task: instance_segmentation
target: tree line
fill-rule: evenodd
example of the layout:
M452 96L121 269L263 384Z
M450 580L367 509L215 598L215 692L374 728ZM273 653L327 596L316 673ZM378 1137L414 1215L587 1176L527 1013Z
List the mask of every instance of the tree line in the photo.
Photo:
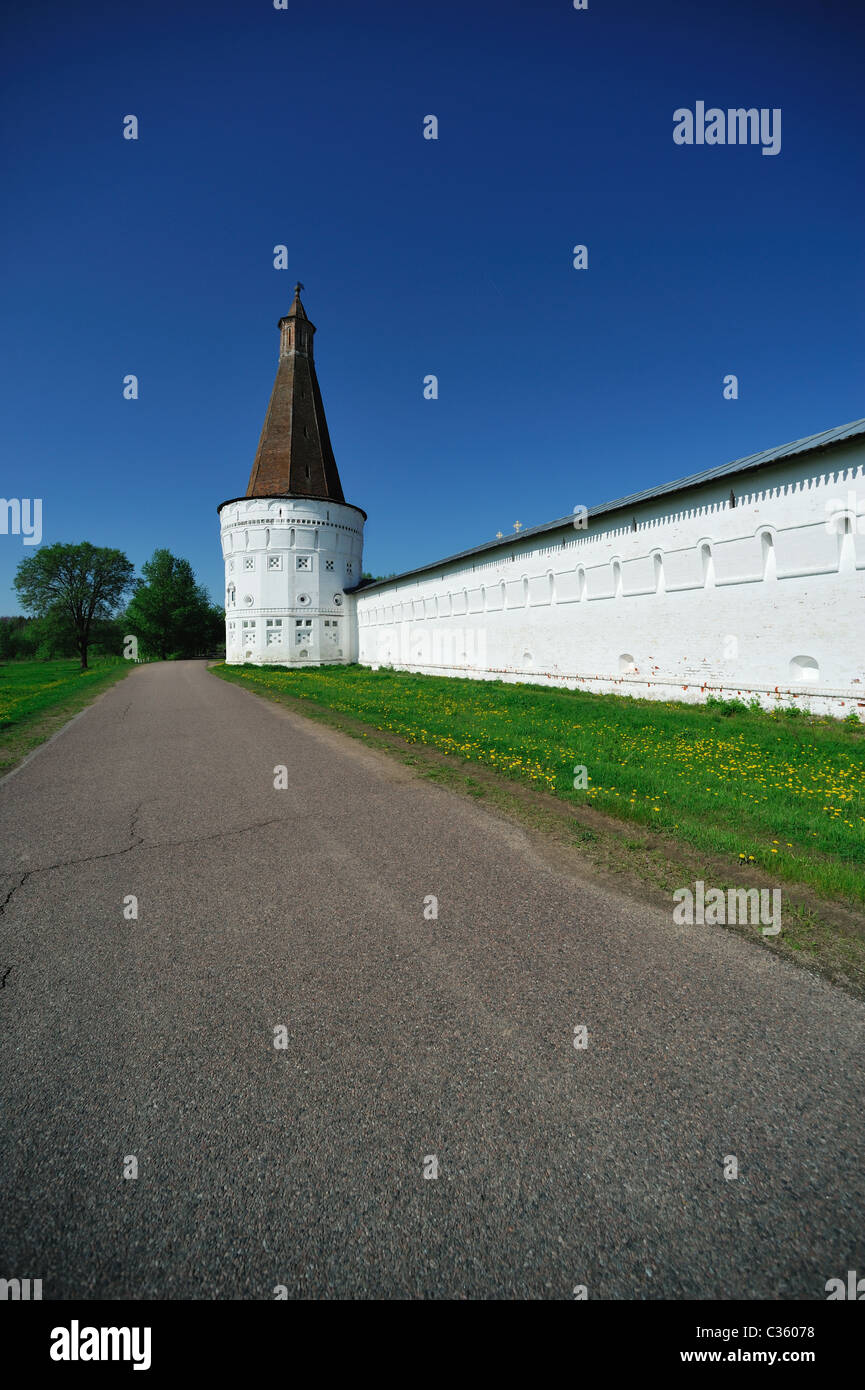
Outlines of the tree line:
M197 583L190 563L161 548L142 567L142 577L136 578L133 565L121 551L88 543L68 544L58 542L35 551L20 562L13 582L23 608L30 617L0 617L0 660L78 655L82 671L88 668L89 654L128 655L129 637L135 637L140 658L164 660L205 655L224 642L224 610L212 603L204 587Z

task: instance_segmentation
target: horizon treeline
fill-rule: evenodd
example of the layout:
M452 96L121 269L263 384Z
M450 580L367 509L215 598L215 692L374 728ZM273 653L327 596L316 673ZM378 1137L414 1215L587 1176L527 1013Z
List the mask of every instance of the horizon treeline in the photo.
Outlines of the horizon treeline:
M120 550L95 547L88 542L72 544L59 543L42 548L20 561L14 582L26 614L0 616L0 661L78 656L83 670L88 668L88 656L129 656L129 637L136 638L138 658L164 660L203 656L219 649L224 642L225 610L213 603L206 589L196 581L190 562L159 547L136 577L133 565Z

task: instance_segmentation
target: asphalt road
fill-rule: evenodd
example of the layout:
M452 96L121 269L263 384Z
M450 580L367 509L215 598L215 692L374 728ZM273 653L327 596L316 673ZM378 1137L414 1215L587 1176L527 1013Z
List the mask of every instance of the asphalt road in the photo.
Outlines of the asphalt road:
M281 1284L291 1297L568 1298L583 1284L590 1298L825 1298L825 1281L865 1267L862 1096L865 1006L720 928L674 926L672 917L552 868L522 831L358 742L292 715L210 675L201 662L139 667L0 786L2 1105L0 1277L42 1278L46 1298L271 1298ZM275 765L288 766L288 789L274 789ZM725 1155L737 1156L739 1178L724 1179ZM126 895L138 897L138 920L123 917ZM588 1048L573 1047L575 1025L588 1028ZM424 918L424 898L438 897L438 919ZM439 1177L423 1178L425 1157L437 1157ZM136 1157L139 1177L123 1178L125 1158Z

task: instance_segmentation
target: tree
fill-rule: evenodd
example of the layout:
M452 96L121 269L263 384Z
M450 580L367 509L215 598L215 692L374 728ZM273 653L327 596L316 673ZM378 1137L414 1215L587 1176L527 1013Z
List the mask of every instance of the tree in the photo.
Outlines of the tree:
M38 659L51 660L58 656L67 657L74 656L77 650L77 644L74 630L66 614L62 611L50 610L46 615L28 620L29 638L34 645L33 653ZM97 623L95 620L91 632L91 646L95 638Z
M19 615L0 617L0 660L6 661L34 655L38 643L31 635L34 620Z
M123 553L116 549L96 547L87 541L76 545L58 542L41 548L20 562L14 582L24 608L42 618L49 618L69 625L80 657L81 669L88 669L87 657L94 623L110 617L133 582L134 567Z
M128 632L138 637L144 654L166 660L170 656L194 656L204 652L214 643L214 629L218 637L220 622L204 588L197 583L191 566L187 560L176 557L167 549L157 549L142 569L144 580L139 581L127 608L125 618Z

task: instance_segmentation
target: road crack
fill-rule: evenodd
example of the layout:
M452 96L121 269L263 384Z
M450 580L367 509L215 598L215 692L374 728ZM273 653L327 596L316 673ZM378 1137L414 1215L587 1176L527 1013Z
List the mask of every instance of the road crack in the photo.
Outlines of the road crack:
M0 917L4 914L12 899L31 877L52 872L56 870L124 856L141 847L149 850L199 844L249 833L283 822L282 816L252 823L248 826L234 827L199 836L194 836L177 840L159 841L150 843L140 835L125 847L99 854L70 858L28 870L12 885L0 906ZM141 803L132 814L129 834L133 834L143 803ZM7 875L11 870L0 870Z
M0 916L4 915L7 907L16 893L22 888L33 871L26 871L20 878L18 882L12 885L7 894L0 905Z

